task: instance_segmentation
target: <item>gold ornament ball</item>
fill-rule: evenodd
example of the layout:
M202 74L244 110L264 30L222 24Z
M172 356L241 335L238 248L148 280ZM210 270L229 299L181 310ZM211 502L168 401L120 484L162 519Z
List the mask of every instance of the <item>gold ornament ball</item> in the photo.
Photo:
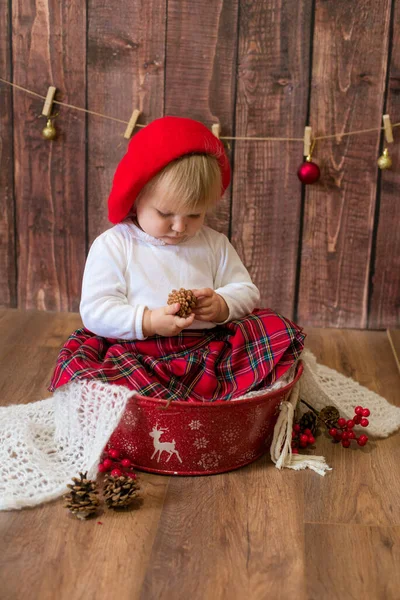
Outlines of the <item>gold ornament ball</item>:
M46 126L42 131L42 135L44 139L49 140L53 140L56 138L57 132L51 120L48 120Z
M382 170L391 168L392 164L392 160L388 153L388 149L385 149L383 153L379 158L377 162L380 169L382 169Z

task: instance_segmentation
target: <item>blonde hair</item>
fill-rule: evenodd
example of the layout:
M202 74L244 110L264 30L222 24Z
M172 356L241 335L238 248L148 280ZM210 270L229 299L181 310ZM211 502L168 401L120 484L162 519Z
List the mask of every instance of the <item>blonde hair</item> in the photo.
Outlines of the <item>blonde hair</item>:
M222 194L222 182L221 171L216 157L208 154L192 154L183 156L171 162L148 182L140 192L137 199L155 191L157 187L162 187L162 199L175 210L200 211L207 210L216 204Z

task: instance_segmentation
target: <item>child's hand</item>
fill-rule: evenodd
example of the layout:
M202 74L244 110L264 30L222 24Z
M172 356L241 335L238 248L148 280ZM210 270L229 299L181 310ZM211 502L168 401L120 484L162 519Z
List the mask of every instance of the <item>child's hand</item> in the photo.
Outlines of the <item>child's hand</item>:
M192 324L195 316L193 312L189 317L185 318L176 316L176 314L180 308L180 303L174 303L176 304L169 305L153 310L145 309L143 320L143 333L145 337L148 337L157 334L163 336L173 336L178 334L185 328L186 328Z
M191 290L197 299L197 304L194 310L195 318L202 321L216 322L216 323L225 321L229 315L229 309L224 299L211 288L204 288L198 289Z

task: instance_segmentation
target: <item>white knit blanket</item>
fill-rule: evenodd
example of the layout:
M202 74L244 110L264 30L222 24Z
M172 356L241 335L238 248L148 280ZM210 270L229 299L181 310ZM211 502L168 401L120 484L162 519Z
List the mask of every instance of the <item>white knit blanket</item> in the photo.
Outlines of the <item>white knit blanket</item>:
M58 389L51 398L24 405L17 405L0 408L0 510L19 509L55 499L67 491L67 483L80 472L87 471L90 478L95 479L101 454L112 433L117 426L124 411L127 400L136 393L123 387L94 381L77 380ZM367 434L377 437L386 437L400 427L400 409L388 403L385 399L332 369L318 364L313 354L306 349L301 356L304 366L304 372L288 400L281 403L281 410L274 432L270 455L278 468L286 467L294 469L310 468L323 475L329 468L322 456L291 455L291 430L299 396L318 409L328 405L335 405L344 417L351 418L357 405L367 406L371 411L370 424Z

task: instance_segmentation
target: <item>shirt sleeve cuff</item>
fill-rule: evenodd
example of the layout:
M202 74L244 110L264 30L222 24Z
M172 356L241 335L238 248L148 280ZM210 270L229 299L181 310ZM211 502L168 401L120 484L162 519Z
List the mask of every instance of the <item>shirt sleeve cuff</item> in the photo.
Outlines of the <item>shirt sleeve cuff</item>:
M144 336L143 331L143 318L146 307L145 305L138 305L136 311L134 326L135 330L134 334L134 338L138 340L144 340L148 338Z
M216 325L221 325L226 323L232 320L232 316L233 308L230 300L228 296L223 293L221 293L218 289L214 291L216 293L223 298L227 305L229 311L227 319L223 321L216 322L215 321Z

